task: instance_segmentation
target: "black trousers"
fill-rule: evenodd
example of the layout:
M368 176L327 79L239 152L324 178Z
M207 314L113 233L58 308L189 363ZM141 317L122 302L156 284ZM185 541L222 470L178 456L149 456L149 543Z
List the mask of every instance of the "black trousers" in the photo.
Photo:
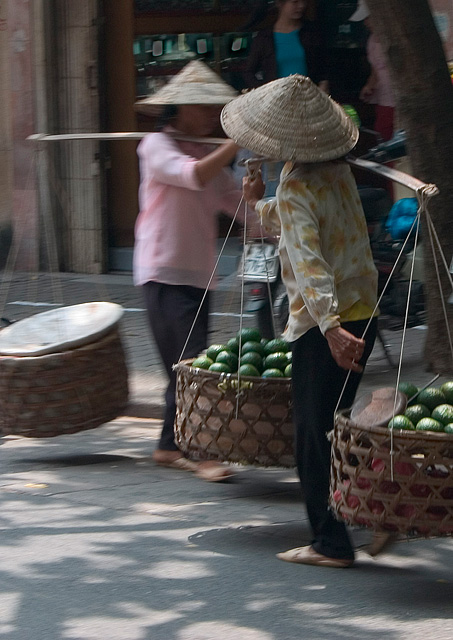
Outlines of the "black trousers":
M334 427L334 412L346 379L347 371L338 366L332 356L327 341L317 326L292 343L292 354L293 415L296 436L295 449L297 467L310 523L314 536L312 546L317 552L329 557L351 559L355 556L345 524L336 520L328 506L331 446L325 435ZM353 403L362 375L352 372L338 408L349 408ZM366 347L360 363L364 366L372 350L376 335L377 321L375 317L370 325L365 338ZM343 323L341 327L361 338L368 320Z
M165 406L164 421L159 444L160 449L176 451L178 448L175 442L174 426L176 411L176 374L172 369L173 364L177 363L201 303L205 291L199 288L181 285L170 285L151 281L142 286L151 330L167 374L169 378L169 383L165 393ZM189 358L197 356L207 345L209 314L209 292L208 292L182 357Z

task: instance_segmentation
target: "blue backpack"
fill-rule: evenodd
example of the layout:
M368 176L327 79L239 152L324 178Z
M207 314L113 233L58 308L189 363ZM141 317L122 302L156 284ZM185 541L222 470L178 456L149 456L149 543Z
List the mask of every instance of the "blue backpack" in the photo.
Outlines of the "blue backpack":
M385 227L393 240L405 240L417 215L418 207L418 203L417 198L402 198L394 203L388 215ZM411 236L415 234L416 227L414 226Z

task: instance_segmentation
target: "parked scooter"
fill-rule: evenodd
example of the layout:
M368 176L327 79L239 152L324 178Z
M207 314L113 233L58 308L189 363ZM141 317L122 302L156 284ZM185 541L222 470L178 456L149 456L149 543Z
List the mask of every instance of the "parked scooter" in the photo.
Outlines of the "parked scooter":
M404 130L397 130L389 141L380 141L365 154L361 156L362 159L376 161L374 162L384 163L399 159L406 155L406 136Z

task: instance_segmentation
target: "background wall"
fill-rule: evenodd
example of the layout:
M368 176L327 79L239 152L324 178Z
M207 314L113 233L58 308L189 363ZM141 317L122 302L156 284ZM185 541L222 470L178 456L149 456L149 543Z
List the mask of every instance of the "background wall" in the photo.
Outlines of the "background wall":
M37 225L37 211L34 154L33 146L26 141L27 136L34 132L34 89L32 63L32 44L30 14L31 0L0 1L0 38L3 42L6 35L8 50L5 55L1 55L2 73L1 91L5 93L4 100L0 100L1 106L0 125L5 148L11 146L3 157L8 159L8 163L0 172L5 175L0 179L6 183L7 194L12 192L8 205L4 200L2 223L6 224L9 216L12 221L18 252L15 266L20 269L33 270L37 267L38 254Z
M12 157L13 153L12 144L11 110L10 99L10 74L9 51L8 8L6 1L0 0L0 266L4 266L9 244L8 239L12 214L13 182L13 174Z

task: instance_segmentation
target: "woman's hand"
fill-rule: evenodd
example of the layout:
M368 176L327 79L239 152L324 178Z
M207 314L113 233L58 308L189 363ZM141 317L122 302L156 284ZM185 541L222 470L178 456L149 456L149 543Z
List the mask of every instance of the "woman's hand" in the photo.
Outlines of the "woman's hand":
M259 172L252 178L249 176L245 176L243 179L243 190L244 198L249 205L253 208L255 208L256 204L264 195L265 190L265 186L262 180L261 173Z
M359 96L361 100L368 103L376 89L378 82L378 78L375 70L372 67L371 73L365 85L363 86Z
M362 101L367 102L368 102L373 94L374 90L372 86L371 88L367 83L362 89L359 96Z
M341 327L337 327L326 331L325 334L332 356L340 368L357 372L361 372L364 368L358 364L363 354L365 343L363 339L358 338L346 330Z

